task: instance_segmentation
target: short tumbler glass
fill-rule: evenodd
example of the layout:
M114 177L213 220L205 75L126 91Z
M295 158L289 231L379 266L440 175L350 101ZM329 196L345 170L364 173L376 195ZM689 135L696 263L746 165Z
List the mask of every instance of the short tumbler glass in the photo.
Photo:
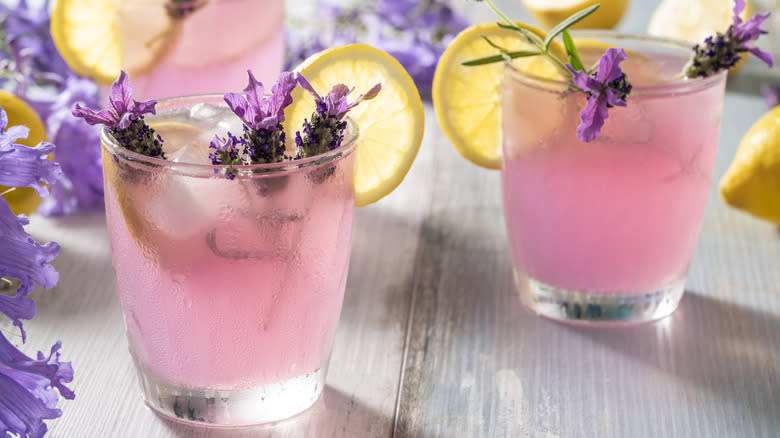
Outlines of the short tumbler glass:
M344 295L350 255L353 212L353 165L357 140L356 129L351 129L342 147L320 156L275 164L241 166L234 180L224 177L225 166L176 162L181 137L207 142L214 134L199 125L220 126L213 120L189 121L190 110L208 115L215 107L225 112L222 96L193 96L159 101L156 115L145 118L151 126L166 134L167 160L139 155L121 147L105 128L101 134L107 222L115 280L130 347L147 406L174 420L229 427L266 423L290 417L310 407L321 394ZM208 151L205 145L195 145L195 150Z
M713 172L720 127L726 76L725 72L706 79L668 79L680 72L692 53L689 45L668 40L624 35L608 32L575 33L576 40L593 42L581 50L586 65L592 65L607 47L624 47L629 58L620 65L634 86L625 108L613 107L597 141L582 143L575 134L586 99L582 93L568 92L568 84L531 76L507 66L502 91L503 205L518 289L524 303L539 314L559 320L593 323L631 323L657 319L672 313L683 294L688 268L695 250Z

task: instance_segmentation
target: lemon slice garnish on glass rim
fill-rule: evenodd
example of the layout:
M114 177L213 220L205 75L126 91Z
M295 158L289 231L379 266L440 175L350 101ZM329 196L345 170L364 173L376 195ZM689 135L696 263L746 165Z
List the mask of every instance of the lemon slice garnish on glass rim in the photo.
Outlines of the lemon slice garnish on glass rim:
M313 55L302 63L297 69L320 95L325 96L335 84L343 84L354 90L348 97L350 101L379 83L383 86L377 97L363 102L349 112L348 117L356 123L359 133L356 154L354 185L355 205L360 206L375 202L393 191L402 181L414 160L421 144L424 128L424 117L422 101L412 79L398 61L385 52L364 44L352 44L328 49ZM298 86L292 93L293 103L285 109L287 138L295 138L295 129L299 130L305 118L310 118L315 106L313 96Z
M162 1L158 0L58 0L52 12L51 21L51 33L57 48L70 67L79 74L92 79L101 84L110 85L124 68L131 76L143 74L153 67L166 52L174 39L178 28L176 20L170 17Z
M547 29L551 29L568 17L579 11L599 3L600 7L597 11L572 27L572 29L612 29L618 24L625 13L629 0L522 0L523 4L533 16Z
M503 62L476 66L463 66L463 62L498 54L497 50L485 41L484 36L496 44L511 51L535 50L535 46L525 40L519 32L502 28L495 23L484 23L469 27L456 37L442 55L434 76L432 92L433 104L439 125L458 151L467 159L480 166L492 169L500 169L502 165L500 134L501 85L505 66ZM565 78L557 66L544 55L512 59L512 65L517 69L533 75L561 81ZM559 43L552 41L548 49L559 59L565 61L565 51ZM514 23L519 27L526 29L544 40L546 34L540 30L522 23Z
M35 110L20 98L3 90L0 90L0 105L6 112L8 119L8 127L22 125L30 128L27 138L19 138L16 143L31 147L35 147L39 142L47 141L45 126ZM27 187L15 188L9 191L10 187L0 186L0 192L14 214L32 214L38 207L41 201L34 189Z

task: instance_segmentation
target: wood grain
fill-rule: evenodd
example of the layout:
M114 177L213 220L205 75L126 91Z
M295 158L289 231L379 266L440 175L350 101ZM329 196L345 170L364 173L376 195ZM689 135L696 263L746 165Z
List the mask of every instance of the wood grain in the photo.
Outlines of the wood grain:
M725 206L712 188L684 299L674 315L656 323L621 329L588 329L555 323L535 316L519 304L513 284L499 189L499 173L480 169L460 158L436 124L431 107L427 105L425 142L406 180L390 197L356 212L350 270L343 309L323 397L310 411L275 425L231 431L186 427L159 418L142 404L114 288L103 212L61 218L34 217L29 229L39 241L59 241L63 250L54 263L62 278L51 291L35 290L38 316L25 324L30 338L21 348L30 355L61 338L63 359L74 362L76 400L60 403L64 416L49 422L51 437L493 437L780 437L780 230ZM743 133L765 110L754 81L767 76L764 68L751 63L729 82L714 179L723 174ZM657 1L633 2L621 29L641 33ZM516 1L498 2L515 17L527 18ZM482 11L484 5L467 6L471 17L489 19ZM5 319L0 328L14 332Z

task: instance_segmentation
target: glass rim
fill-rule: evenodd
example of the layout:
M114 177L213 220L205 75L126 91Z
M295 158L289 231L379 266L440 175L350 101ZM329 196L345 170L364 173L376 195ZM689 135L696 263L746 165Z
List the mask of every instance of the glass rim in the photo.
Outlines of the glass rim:
M246 165L222 165L176 162L156 157L152 157L132 151L120 145L109 131L108 127L102 126L100 134L102 147L114 157L123 161L146 167L165 168L177 174L196 176L224 178L224 171L230 168L237 169L236 178L243 178L284 173L288 173L310 167L318 166L335 161L350 154L355 150L359 136L359 128L350 118L346 116L347 128L344 142L337 148L319 155L295 160L289 160L276 163L265 163ZM227 107L222 94L195 94L193 95L178 96L161 99L157 101L157 114L147 117L152 119L168 108L173 107L178 103L193 102L191 104L218 101Z
M686 94L708 88L716 84L725 78L727 71L721 71L707 78L682 78L669 82L650 85L633 85L630 98L639 97ZM586 36L596 38L602 38L614 40L628 40L637 42L650 43L649 47L653 46L674 48L689 51L693 48L693 44L680 40L669 38L646 35L625 33L617 31L603 30L576 30L571 32L572 36ZM567 81L551 79L527 73L517 69L509 63L505 62L504 75L530 86L551 91L566 91L571 83Z

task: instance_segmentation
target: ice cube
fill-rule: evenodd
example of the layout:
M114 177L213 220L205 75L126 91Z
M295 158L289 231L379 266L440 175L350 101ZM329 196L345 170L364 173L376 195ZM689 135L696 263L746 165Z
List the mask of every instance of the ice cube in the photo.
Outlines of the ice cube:
M168 160L179 163L198 164L212 164L209 155L209 143L199 142L192 144L187 144L180 147L170 154L166 153Z
M191 107L189 113L190 118L197 120L214 120L220 112L220 108L214 105L203 102L196 104Z

